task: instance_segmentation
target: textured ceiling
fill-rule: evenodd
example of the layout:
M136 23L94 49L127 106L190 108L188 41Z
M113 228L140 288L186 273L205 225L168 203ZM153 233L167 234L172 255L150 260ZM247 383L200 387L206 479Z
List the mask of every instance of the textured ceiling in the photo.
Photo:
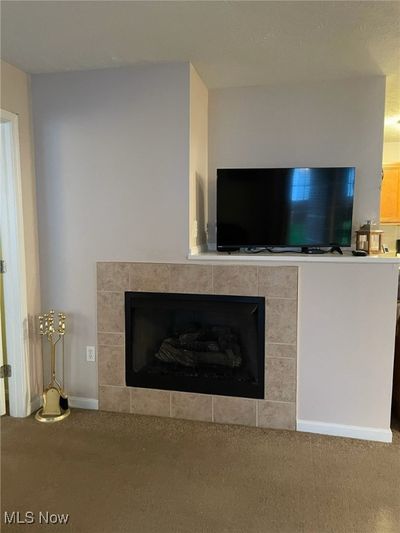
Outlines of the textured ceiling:
M191 61L209 88L233 86L261 85L310 80L322 80L385 74L387 78L386 117L394 123L385 126L385 140L400 141L400 126L393 117L400 119L400 1L296 1L292 2L210 1L178 2L160 1L126 2L2 1L2 58L28 72L35 73L99 68L147 62L178 61Z

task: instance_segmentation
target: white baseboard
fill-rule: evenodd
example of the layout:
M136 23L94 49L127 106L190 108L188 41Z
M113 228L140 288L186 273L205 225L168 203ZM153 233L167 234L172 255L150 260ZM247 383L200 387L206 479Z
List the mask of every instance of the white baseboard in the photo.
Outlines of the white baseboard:
M70 396L69 399L69 406L72 407L85 409L98 410L98 399L80 397Z
M68 399L69 406L73 408L80 408L85 409L98 410L98 399L87 398L81 397L69 396ZM42 396L40 395L32 399L30 407L32 413L36 412L42 405Z
M337 436L382 442L392 442L392 431L389 429L366 427L349 425L344 425L338 424L304 420L297 420L297 430L307 432L333 436Z

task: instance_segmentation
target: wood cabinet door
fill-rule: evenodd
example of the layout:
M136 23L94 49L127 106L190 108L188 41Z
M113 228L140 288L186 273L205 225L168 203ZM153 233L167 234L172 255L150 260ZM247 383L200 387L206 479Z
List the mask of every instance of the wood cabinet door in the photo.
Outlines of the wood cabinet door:
M400 222L400 164L396 165L385 165L384 170L381 193L381 222Z

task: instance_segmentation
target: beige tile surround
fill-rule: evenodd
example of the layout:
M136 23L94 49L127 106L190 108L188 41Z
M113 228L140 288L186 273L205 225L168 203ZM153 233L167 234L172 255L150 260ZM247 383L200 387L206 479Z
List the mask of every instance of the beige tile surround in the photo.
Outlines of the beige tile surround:
M99 393L100 410L125 412L223 423L286 429L295 429L296 406L297 346L297 267L287 266L219 265L102 262L97 264L97 326ZM266 297L266 352L265 399L261 400L129 387L125 386L124 315L124 291L168 292L262 296Z

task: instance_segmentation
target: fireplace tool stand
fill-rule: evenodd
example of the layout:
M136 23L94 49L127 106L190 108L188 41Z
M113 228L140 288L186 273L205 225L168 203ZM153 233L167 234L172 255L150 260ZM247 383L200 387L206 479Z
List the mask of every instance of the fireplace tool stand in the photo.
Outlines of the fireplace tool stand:
M50 346L50 367L51 377L50 382L43 393L43 406L35 415L36 420L42 422L51 423L63 420L71 413L68 407L68 397L64 390L64 340L66 315L63 313L58 313L58 324L56 328L55 323L55 314L54 310L50 310L49 312L43 315L39 316L39 323L40 335L47 338ZM58 379L56 371L56 352L59 345L61 346L62 372L62 377Z

